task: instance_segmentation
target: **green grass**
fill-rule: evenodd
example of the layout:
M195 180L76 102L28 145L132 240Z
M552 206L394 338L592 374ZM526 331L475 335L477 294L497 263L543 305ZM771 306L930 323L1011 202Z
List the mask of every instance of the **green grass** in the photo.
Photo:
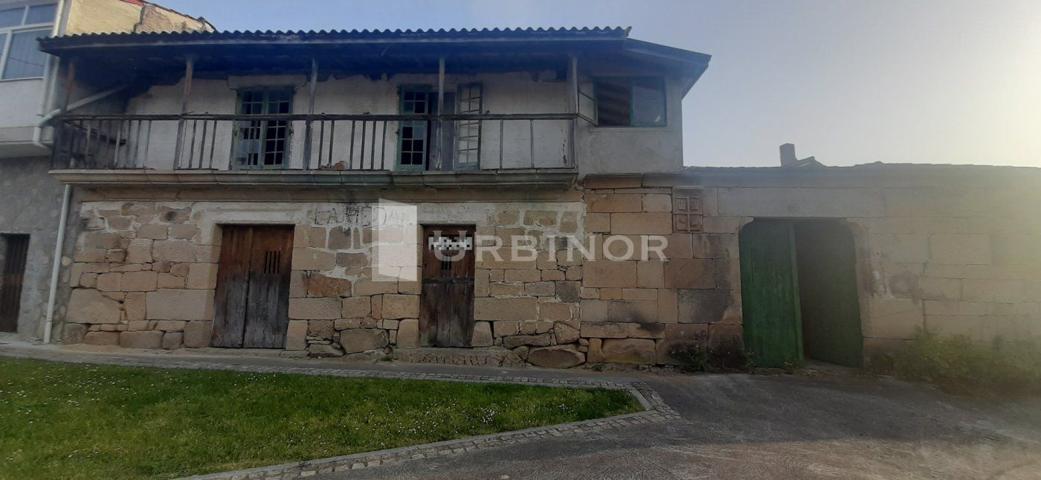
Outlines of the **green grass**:
M890 359L891 367L898 377L909 380L933 383L948 392L989 396L1003 396L1041 393L1041 342L1031 339L1008 340L999 338L990 343L978 343L965 336L941 336L922 330Z
M640 410L638 404L627 392L509 385L347 378L66 364L29 360L0 359L0 479L92 479L169 478L355 453L601 417Z

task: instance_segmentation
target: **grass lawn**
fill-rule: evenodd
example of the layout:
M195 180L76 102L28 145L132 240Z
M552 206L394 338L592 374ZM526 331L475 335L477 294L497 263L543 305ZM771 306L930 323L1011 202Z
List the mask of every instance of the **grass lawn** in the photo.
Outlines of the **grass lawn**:
M640 410L637 402L625 392L508 385L325 377L67 364L28 360L0 359L0 478L87 479L169 478L355 453L594 418Z

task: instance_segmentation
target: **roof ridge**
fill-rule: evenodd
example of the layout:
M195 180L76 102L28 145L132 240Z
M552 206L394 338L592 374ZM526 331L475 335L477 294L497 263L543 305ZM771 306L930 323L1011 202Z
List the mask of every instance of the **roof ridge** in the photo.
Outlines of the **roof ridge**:
M280 35L354 36L422 35L436 35L449 36L453 35L520 34L593 34L612 35L620 37L628 37L632 27L610 26L572 27L471 27L396 29L349 29L317 30L225 30L203 31L162 31L140 32L90 32L62 35L51 38L94 37L144 37L165 35L170 36L197 36L202 37Z

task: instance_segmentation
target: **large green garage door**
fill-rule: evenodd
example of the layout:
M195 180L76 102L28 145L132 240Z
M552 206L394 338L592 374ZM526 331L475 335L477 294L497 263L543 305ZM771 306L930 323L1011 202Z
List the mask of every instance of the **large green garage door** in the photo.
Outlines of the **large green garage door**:
M836 221L769 221L757 220L741 230L740 243L745 344L756 364L765 367L782 367L799 364L807 358L848 366L861 366L863 338L861 332L853 239L847 227Z
M789 364L796 365L802 362L801 321L797 288L797 271L795 266L794 231L790 223L757 221L745 226L739 234L742 290L742 305L745 347L756 365L762 367L784 367Z

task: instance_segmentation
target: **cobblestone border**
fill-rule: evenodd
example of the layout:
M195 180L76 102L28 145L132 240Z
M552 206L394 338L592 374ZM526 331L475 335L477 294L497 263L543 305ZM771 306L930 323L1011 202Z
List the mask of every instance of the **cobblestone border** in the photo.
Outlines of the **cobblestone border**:
M546 426L398 448L195 476L185 478L197 480L284 480L310 477L315 475L349 471L416 460L451 456L482 449L503 447L545 438L579 434L586 435L611 429L645 424L681 420L680 415L665 403L661 396L647 384L640 382L630 383L577 378L541 378L533 376L475 375L442 373L400 372L314 367L247 365L198 360L173 360L168 358L120 357L100 357L92 358L82 355L64 355L61 351L48 355L36 355L23 351L0 349L0 355L13 357L42 359L72 363L88 363L140 367L230 371L256 373L276 373L339 377L445 381L471 383L498 383L577 388L597 388L628 391L643 407L645 411L597 419Z

